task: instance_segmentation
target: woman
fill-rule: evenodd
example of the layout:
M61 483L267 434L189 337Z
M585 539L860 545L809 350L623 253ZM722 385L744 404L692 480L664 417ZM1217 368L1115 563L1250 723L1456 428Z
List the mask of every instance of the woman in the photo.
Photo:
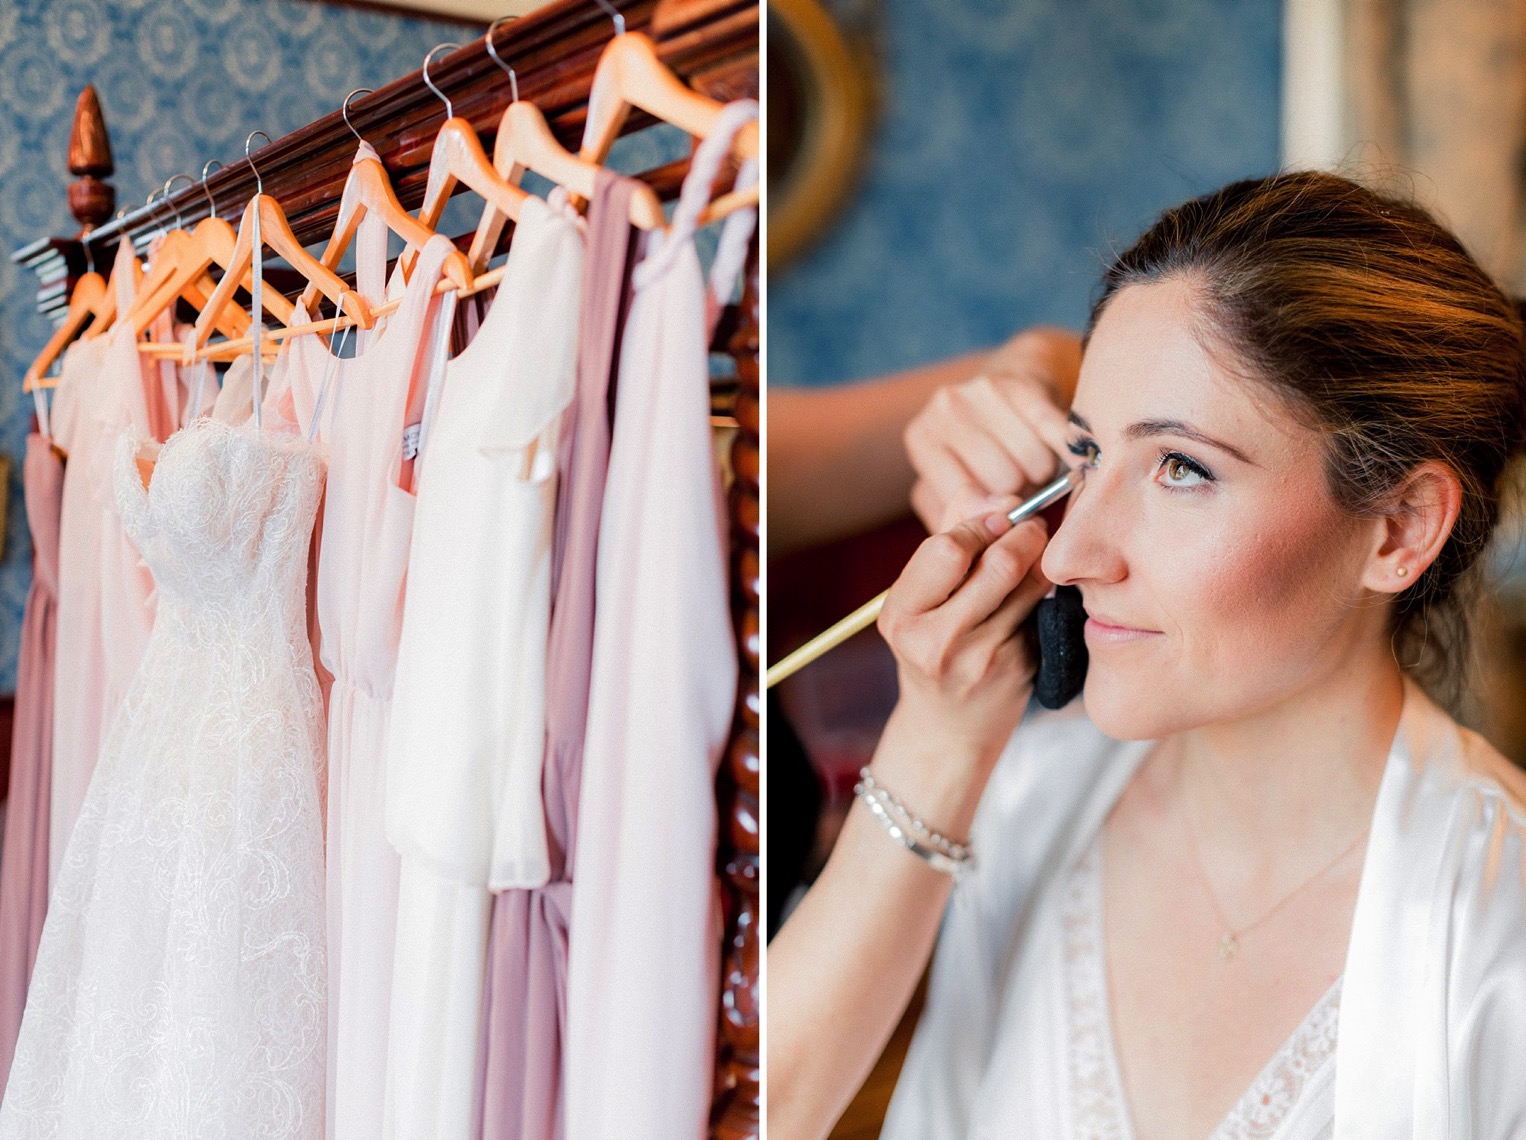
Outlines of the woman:
M879 624L898 657L901 693L860 798L828 865L770 949L770 1135L822 1136L875 1060L924 968L960 867L934 965L928 1003L886 1124L886 1136L1507 1137L1526 1131L1526 778L1432 701L1456 696L1466 653L1467 585L1496 519L1502 469L1524 434L1522 327L1513 307L1452 237L1424 212L1330 175L1303 172L1233 185L1168 212L1107 270L1068 419L1067 460L1087 473L1052 536L1040 520L1009 527L1002 502L924 542L893 588ZM1088 612L1085 708L1024 715L1034 665L1019 628L1051 583L1078 586ZM897 848L880 821L902 811L923 821L932 861Z

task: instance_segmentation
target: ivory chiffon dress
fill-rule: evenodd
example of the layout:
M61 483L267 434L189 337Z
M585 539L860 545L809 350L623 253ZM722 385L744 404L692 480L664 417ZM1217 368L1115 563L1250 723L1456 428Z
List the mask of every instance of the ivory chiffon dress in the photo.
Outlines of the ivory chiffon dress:
M474 1102L492 890L543 885L550 873L540 784L545 740L545 671L550 602L551 544L561 416L573 393L584 244L580 221L554 191L555 204L531 196L524 203L498 291L473 340L438 374L424 420L413 537L388 749L387 832L402 858L384 1137L466 1140L475 1132Z
M565 1126L564 1060L569 932L574 886L572 879L595 620L596 555L610 441L609 400L619 323L626 291L632 230L627 217L634 183L601 169L589 207L575 395L562 420L557 500L552 545L552 605L546 661L546 743L541 781L548 847L548 880L543 886L505 890L494 897L484 1005L484 1034L477 1083L482 1140L561 1140Z

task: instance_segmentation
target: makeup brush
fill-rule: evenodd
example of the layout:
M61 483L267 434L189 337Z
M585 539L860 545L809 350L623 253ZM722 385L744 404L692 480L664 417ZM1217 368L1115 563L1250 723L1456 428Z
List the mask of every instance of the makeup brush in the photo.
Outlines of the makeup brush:
M876 621L889 590L883 592L767 669L765 676L765 688L770 688ZM1069 470L1008 513L1007 517L1014 525L1027 519L1071 493L1082 482L1084 467L1078 466Z

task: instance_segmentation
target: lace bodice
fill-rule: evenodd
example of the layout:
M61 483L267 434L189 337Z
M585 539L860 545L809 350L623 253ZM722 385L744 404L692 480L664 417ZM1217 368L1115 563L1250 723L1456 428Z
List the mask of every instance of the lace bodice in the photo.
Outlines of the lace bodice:
M1078 1140L1133 1140L1134 1134L1113 1042L1103 946L1101 836L1072 870L1065 886L1063 912L1066 1004L1069 1022L1069 1065L1073 1136ZM1337 979L1210 1135L1209 1140L1272 1140L1300 1102L1329 1076L1334 1064L1341 984Z
M125 529L144 557L158 587L158 621L226 631L227 625L285 633L292 621L302 623L305 594L300 583L307 570L306 553L322 482L323 463L317 448L295 437L202 418L183 429L160 447L151 484L145 489L136 461L145 444L125 434L118 442L113 488Z

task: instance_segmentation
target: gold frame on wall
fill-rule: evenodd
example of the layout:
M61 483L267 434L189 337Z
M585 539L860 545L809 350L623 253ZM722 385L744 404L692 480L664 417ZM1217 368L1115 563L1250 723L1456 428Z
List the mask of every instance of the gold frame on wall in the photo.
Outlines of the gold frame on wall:
M772 114L770 120L767 265L770 272L784 266L819 237L852 190L863 155L874 104L873 70L867 52L852 45L817 0L768 0L769 40L769 72L787 68L786 79L800 91L801 114L797 136L788 140L789 162L775 162L780 143Z

